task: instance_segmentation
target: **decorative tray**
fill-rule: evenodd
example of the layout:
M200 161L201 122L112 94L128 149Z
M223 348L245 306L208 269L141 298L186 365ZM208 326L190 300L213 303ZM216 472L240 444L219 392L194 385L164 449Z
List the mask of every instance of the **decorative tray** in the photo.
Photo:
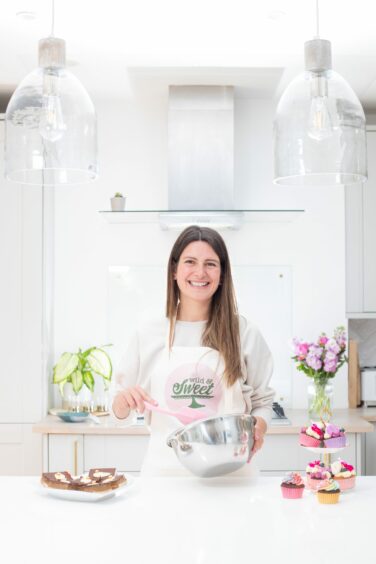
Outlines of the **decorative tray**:
M341 447L331 447L333 448L327 447L308 447L303 445L299 445L303 448L312 452L314 452L318 454L333 454L343 450L350 445L346 444L345 446Z
M65 413L69 410L61 408L60 408L53 408L49 409L48 413L52 415L57 415L60 413ZM105 416L110 415L110 412L108 411L95 411L93 412L89 412L93 415L97 417ZM71 413L74 414L74 412Z

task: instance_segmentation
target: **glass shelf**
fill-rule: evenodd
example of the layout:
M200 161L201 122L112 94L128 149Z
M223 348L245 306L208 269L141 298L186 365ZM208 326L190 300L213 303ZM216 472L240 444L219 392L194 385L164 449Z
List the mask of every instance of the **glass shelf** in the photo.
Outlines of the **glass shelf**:
M243 223L254 222L292 222L303 214L305 210L300 209L294 210L262 210L264 209L246 210L139 210L109 211L103 210L99 211L104 220L110 223L159 223L162 229L181 229L189 225L195 224L209 226L214 228L233 229L240 229Z

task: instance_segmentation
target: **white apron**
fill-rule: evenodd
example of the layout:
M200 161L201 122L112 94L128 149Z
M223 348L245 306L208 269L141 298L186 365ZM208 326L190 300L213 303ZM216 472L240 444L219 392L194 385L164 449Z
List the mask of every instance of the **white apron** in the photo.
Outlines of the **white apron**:
M160 406L176 412L182 409L186 412L190 409L199 410L206 417L234 413L245 413L246 405L239 380L228 389L223 379L224 365L220 355L217 351L208 347L198 346L194 347L174 346L170 350L167 342L165 347L157 356L150 378L150 385L149 389L151 397L157 401ZM150 424L151 432L149 447L141 471L142 476L193 476L190 472L184 468L177 458L173 449L167 445L166 440L171 433L183 426L177 418L152 411ZM235 472L228 474L229 477L244 476L249 477L258 474L255 466L252 461Z

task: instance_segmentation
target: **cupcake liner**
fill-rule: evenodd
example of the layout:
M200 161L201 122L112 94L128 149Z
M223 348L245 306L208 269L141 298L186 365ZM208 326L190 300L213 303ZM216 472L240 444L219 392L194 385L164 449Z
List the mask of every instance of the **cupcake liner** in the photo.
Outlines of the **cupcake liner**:
M340 492L326 493L325 493L318 491L317 496L319 503L324 504L334 504L338 503L340 495Z
M300 444L301 446L312 447L316 447L314 448L320 447L321 442L320 440L305 434L306 433L300 433Z
M305 487L293 488L286 487L282 485L281 488L282 492L282 496L287 499L297 499L302 498Z
M337 437L326 439L324 441L325 447L332 448L338 448L346 446L346 437L344 436L339 436L341 437Z
M349 478L335 478L335 479L338 483L341 491L343 491L351 489L355 487L355 476L353 476Z

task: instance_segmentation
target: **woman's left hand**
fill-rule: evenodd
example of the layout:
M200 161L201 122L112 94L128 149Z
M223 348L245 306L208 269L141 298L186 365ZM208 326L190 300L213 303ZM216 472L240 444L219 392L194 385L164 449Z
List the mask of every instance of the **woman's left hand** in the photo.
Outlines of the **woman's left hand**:
M255 417L256 420L254 438L254 444L252 450L253 454L255 453L262 448L264 440L264 436L266 432L267 429L267 425L265 421L262 417Z

